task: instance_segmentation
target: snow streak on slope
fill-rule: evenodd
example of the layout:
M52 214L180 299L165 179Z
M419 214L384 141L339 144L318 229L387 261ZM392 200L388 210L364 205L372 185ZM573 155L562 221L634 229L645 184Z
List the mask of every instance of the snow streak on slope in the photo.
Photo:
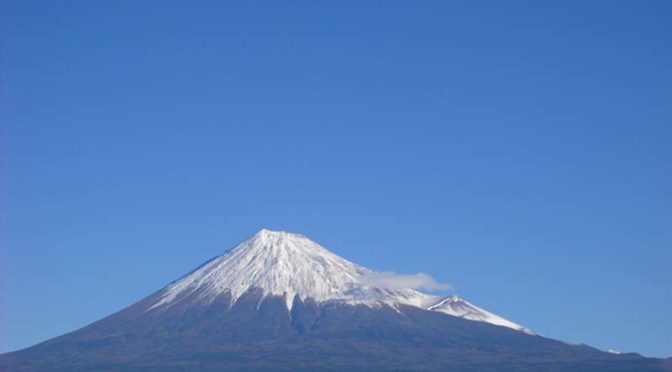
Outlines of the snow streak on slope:
M189 306L193 303L211 303L221 296L230 296L232 304L249 290L261 290L262 297L275 296L283 298L290 311L296 296L303 301L309 299L319 302L340 302L348 304L364 304L368 306L378 306L385 304L394 307L401 305L410 305L471 320L480 321L528 332L525 328L470 304L454 296L443 299L408 288L387 288L375 285L370 279L376 272L337 256L311 240L298 234L264 229L224 254L208 262L160 291L158 300L148 306L147 311L164 306L171 306L178 303Z
M476 306L462 299L455 295L446 298L434 305L429 307L428 310L436 311L465 319L485 322L518 330L530 334L534 334L533 332L526 328L499 316Z

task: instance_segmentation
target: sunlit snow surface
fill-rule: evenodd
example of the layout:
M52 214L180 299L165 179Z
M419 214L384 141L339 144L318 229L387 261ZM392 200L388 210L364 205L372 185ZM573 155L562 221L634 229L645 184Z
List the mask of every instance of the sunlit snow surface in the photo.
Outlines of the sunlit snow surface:
M211 303L220 296L230 296L233 304L246 292L254 289L262 291L262 296L276 296L284 298L287 308L291 310L295 296L303 301L311 299L318 303L331 301L372 306L389 305L393 307L400 305L408 305L441 312L466 319L490 323L530 333L523 327L468 303L454 296L443 299L411 289L391 289L370 286L370 282L364 279L374 274L372 270L343 259L302 235L264 229L224 254L208 262L160 291L158 300L148 307L148 311L163 306L169 306L186 301Z
M428 310L436 311L462 318L470 320L485 322L518 330L530 334L535 334L528 329L506 319L487 311L459 298L460 297L454 295L448 297L429 307Z

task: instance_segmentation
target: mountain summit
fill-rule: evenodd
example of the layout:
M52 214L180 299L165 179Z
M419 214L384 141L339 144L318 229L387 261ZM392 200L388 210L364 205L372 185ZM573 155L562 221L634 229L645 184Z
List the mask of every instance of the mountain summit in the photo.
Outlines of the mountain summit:
M189 274L162 290L156 301L149 306L148 310L180 304L185 305L196 303L208 304L225 295L234 304L246 293L252 290L260 291L262 300L268 296L282 298L290 312L295 300L304 301L309 299L318 303L333 302L374 306L388 305L394 307L401 305L409 305L437 311L471 320L486 322L530 333L526 328L461 300L454 296L444 299L408 288L388 288L376 285L369 279L375 272L338 256L303 235L281 231L262 230L222 255L211 260Z
M253 236L162 289L131 306L83 328L17 352L0 355L0 371L129 371L316 370L349 370L536 371L540 370L559 371L661 371L670 366L663 361L627 354L606 353L583 345L571 345L536 335L519 325L476 306L454 295L442 298L409 288L385 285L370 279L379 273L343 259L302 235L277 231L261 230Z
M228 293L234 303L245 293L253 288L261 291L262 297L275 296L283 298L290 311L296 296L301 302L309 298L317 302L332 301L360 302L391 301L405 301L402 297L397 298L394 293L382 293L376 296L360 285L359 280L373 271L341 258L302 235L280 231L272 231L263 229L228 252L208 262L193 272L169 286L163 292L160 299L153 307L168 306L183 299L211 302L214 298Z

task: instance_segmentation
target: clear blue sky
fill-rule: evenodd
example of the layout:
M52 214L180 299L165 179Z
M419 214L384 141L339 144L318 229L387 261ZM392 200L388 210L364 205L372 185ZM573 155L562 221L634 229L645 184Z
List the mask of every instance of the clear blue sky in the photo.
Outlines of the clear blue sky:
M672 1L499 1L485 2L343 1L264 2L180 1L49 1L3 0L1 5L2 239L0 257L0 351L15 350L83 326L137 301L263 227L304 233L341 256L375 269L407 273L424 272L452 285L462 297L550 337L652 356L672 357L672 15Z

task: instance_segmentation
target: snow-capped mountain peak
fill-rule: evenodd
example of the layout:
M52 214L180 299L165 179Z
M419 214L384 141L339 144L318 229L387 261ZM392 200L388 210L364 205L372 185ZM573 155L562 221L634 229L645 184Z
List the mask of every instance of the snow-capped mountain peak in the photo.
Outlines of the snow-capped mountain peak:
M462 318L470 320L485 322L518 330L530 334L535 334L532 331L507 319L487 311L468 302L455 295L452 295L443 299L434 305L430 306L428 310L436 311Z
M281 231L263 229L232 249L215 258L161 290L155 300L149 304L146 311L165 306L171 306L178 303L189 306L195 303L208 304L223 296L230 297L232 305L249 290L260 290L263 298L269 296L282 297L290 311L296 297L302 301L309 299L318 303L331 302L377 306L384 304L394 307L401 305L410 305L472 320L481 321L525 331L525 328L453 296L444 299L409 288L386 288L372 283L369 279L375 272L336 255L303 235Z
M299 234L263 229L224 254L208 262L196 270L166 288L160 300L153 307L169 304L188 294L196 294L197 299L210 302L219 295L230 294L234 302L247 291L254 288L260 289L263 294L284 297L287 307L291 309L294 297L298 295L300 299L312 298L318 301L340 298L352 289L359 276L369 273L367 269L336 256L316 243Z
M393 289L373 288L362 283L360 279L371 275L373 271L337 256L318 244L302 235L288 232L263 229L231 250L205 264L191 273L168 286L163 290L159 299L150 309L188 299L209 302L221 295L230 295L234 304L247 290L260 289L264 296L276 296L284 298L287 308L291 310L294 299L297 295L300 300L311 299L317 302L336 301L374 305L383 303L394 304L404 304L425 307L436 301L435 297L409 289Z

